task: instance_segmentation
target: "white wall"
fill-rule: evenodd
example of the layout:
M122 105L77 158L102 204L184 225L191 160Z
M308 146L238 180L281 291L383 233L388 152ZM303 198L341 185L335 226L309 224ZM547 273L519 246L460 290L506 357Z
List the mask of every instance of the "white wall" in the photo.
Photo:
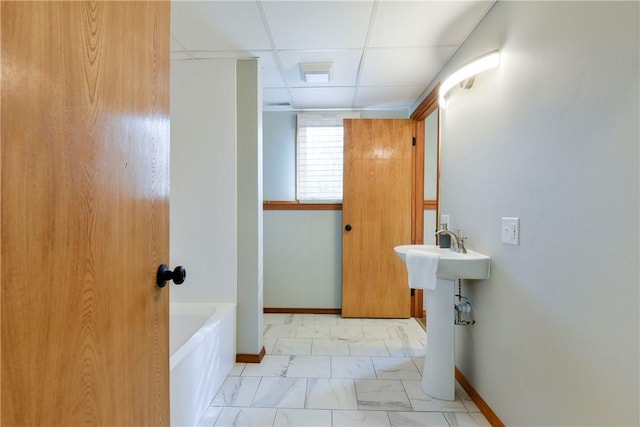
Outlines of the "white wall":
M436 108L425 120L425 127L424 131L425 135L424 166L424 200L437 200L437 176L438 154L438 135L439 131L438 122L438 111ZM423 229L423 244L435 244L435 231L439 228L435 210L424 210Z
M265 271L265 280L264 303L265 307L278 308L341 308L342 232L342 211L264 211Z
M171 61L171 177L170 248L171 266L184 265L187 271L187 279L182 286L171 285L171 300L175 302L236 302L237 289L236 146L236 60L218 60Z
M270 308L341 308L342 222L342 211L265 211L264 216L264 306ZM264 150L264 200L295 200L295 170L296 112L265 112L263 124ZM409 113L405 111L361 111L361 118L407 118Z
M501 68L479 75L472 90L453 89L448 108L442 112L442 138L441 213L450 213L453 226L460 226L469 237L467 246L492 256L490 280L465 283L463 292L472 299L477 325L456 328L456 364L506 425L639 425L639 376L639 113L639 2L498 2L453 58L441 75L496 47L503 52ZM517 246L500 243L500 222L502 215L521 218L521 244Z
M184 265L187 270L187 280L183 286L172 286L171 299L175 302L237 302L237 353L258 354L263 346L262 324L263 298L262 205L262 137L261 85L258 60L212 59L211 60L171 61L171 260L173 265Z
M259 61L255 58L237 61L237 144L238 158L237 162L238 212L238 258L237 273L238 277L237 336L237 353L258 355L263 347L263 260L262 172L262 111L261 88Z

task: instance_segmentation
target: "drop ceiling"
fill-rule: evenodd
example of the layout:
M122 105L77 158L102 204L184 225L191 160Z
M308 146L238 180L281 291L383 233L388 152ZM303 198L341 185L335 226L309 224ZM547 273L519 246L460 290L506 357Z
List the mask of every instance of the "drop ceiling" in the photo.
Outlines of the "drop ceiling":
M424 91L470 33L493 5L495 1L398 1L394 0L326 1L173 1L171 13L171 61L219 58L261 58L264 110L364 109L369 110L412 110ZM327 83L306 83L301 76L298 63L333 62L331 81Z

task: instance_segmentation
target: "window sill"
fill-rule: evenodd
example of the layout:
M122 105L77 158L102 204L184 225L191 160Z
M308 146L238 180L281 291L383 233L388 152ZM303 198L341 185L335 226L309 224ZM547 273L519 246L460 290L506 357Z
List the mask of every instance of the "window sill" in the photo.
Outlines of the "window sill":
M301 203L298 201L277 201L269 200L263 202L263 210L342 210L342 203ZM423 205L423 210L437 210L437 200L424 200Z

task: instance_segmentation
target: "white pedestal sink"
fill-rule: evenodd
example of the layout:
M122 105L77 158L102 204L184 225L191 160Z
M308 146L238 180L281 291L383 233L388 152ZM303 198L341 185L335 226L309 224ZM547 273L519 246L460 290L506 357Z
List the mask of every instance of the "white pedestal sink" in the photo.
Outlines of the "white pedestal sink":
M432 290L425 289L425 293L427 317L427 344L425 350L425 358L422 383L422 388L425 393L434 398L445 400L455 400L455 331L454 327L455 315L454 307L456 283L458 279L488 279L490 269L490 258L485 255L472 251L465 254L453 252L448 249L443 249L433 245L402 245L395 248L395 253L406 263L406 255L409 249L429 251L440 254L440 260L438 264L436 288Z

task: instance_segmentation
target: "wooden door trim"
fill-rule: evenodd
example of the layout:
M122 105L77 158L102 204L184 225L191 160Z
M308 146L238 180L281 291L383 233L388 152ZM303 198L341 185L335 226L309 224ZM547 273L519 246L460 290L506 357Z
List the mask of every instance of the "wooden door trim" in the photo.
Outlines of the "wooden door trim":
M420 244L424 243L424 210L423 206L424 190L424 168L425 132L425 120L413 120L414 136L415 143L413 147L412 157L412 183L411 244ZM411 295L411 317L422 317L423 309L423 291L419 289L413 289Z
M423 210L437 210L438 204L438 200L424 200L423 203Z
M0 331L2 330L2 279L2 240L0 237ZM0 423L1 425L2 413L2 400L1 373L0 375ZM2 199L2 162L0 157L0 202ZM2 31L0 31L0 73L2 70L1 63L2 65ZM2 236L2 216L1 201L0 204L0 236ZM0 351L0 374L2 370L2 352ZM2 89L2 80L0 76L0 99L1 101ZM0 27L2 20L2 6L0 3ZM0 154L2 151L2 137L0 131ZM3 123L1 113L2 110L0 101L0 125ZM0 350L2 348L2 333L0 332Z
M440 147L440 114L438 110L438 133L436 195L436 200L424 200L424 178L425 120L434 110L438 109L438 92L440 84L439 82L413 112L410 117L414 122L414 136L416 143L413 153L413 157L412 220L412 244L424 244L424 210L436 210L436 218L439 218L439 195L440 163L439 159ZM416 288L412 294L411 317L423 317L424 313L423 300L423 291Z
M413 120L425 120L433 111L439 107L438 102L438 94L440 83L438 83L412 113L410 117Z
M436 210L436 218L439 218L439 204L440 182L440 145L441 139L440 122L441 118L438 101L438 92L440 87L440 83L437 83L432 90L411 114L410 118L415 121L423 121L434 111L438 108L438 135L437 152L436 154L438 158L437 162L436 193L436 200L424 200L424 210ZM424 135L422 135L422 140L424 145Z
M2 280L2 241L0 237L0 331L2 330ZM0 375L0 423L1 425L2 413L2 400L1 373ZM2 199L2 162L0 157L0 202ZM2 70L2 31L0 31L0 73ZM1 201L0 204L0 236L2 236L2 216ZM2 370L2 352L0 351L0 374ZM0 76L0 99L1 101L2 89L2 80ZM0 3L0 26L2 21L2 6ZM0 154L2 151L2 137L0 131ZM3 123L1 113L2 110L0 101L0 125ZM0 350L2 348L2 333L0 332Z
M425 120L413 121L414 127L414 138L415 144L413 147L413 157L412 161L413 165L412 194L412 244L419 244L423 243L424 224L423 218L424 178L424 161L425 139L424 133L425 131Z
M308 210L342 210L342 203L302 203L298 201L277 201L269 200L263 202L263 210L301 210L299 211Z

